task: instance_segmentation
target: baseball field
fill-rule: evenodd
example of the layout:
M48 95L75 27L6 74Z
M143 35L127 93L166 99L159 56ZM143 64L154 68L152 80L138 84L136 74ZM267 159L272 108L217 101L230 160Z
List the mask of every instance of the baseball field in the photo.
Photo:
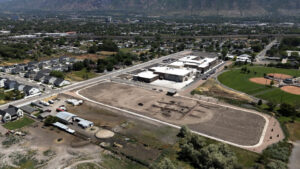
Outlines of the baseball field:
M270 87L270 81L267 79L263 80L264 75L273 74L279 74L288 77L289 74L292 77L300 77L300 70L290 69L284 69L268 67L258 66L248 66L246 70L250 70L242 73L241 68L234 68L230 70L225 72L218 76L218 80L223 84L231 88L248 94L259 98L277 103L284 103L282 102L289 103L294 105L300 102L300 95L298 95L298 89L293 89L296 91L287 92L281 88L275 87ZM276 82L273 83L276 84Z

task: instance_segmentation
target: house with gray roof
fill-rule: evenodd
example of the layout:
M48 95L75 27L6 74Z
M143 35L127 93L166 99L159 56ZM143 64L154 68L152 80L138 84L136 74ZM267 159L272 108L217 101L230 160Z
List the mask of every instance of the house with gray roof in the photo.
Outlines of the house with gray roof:
M10 106L6 109L2 110L0 110L0 118L4 123L15 120L19 118L24 116L24 113L22 109L21 111L21 109L11 105L8 105Z

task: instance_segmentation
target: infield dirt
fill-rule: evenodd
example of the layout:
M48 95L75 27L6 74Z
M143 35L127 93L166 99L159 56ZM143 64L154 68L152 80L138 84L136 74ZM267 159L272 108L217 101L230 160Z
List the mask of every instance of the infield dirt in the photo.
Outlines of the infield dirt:
M294 86L284 86L280 88L282 89L281 90L285 91L285 92L297 95L300 95L300 87Z

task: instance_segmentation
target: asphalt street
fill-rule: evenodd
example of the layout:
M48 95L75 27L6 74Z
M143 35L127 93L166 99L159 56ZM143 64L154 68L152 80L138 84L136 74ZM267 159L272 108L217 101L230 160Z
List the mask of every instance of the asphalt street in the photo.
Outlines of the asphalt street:
M122 74L143 68L157 63L161 63L163 60L172 58L175 59L182 57L185 55L189 54L193 51L184 51L177 53L165 56L155 59L151 60L147 62L136 65L123 69L107 73L105 75L94 78L80 82L74 83L70 85L60 88L55 89L50 91L48 91L37 96L29 97L19 100L11 102L8 103L0 106L0 109L4 109L8 107L9 105L13 105L19 107L45 98L50 97L57 94L62 93L87 86L106 80L109 80L113 78Z

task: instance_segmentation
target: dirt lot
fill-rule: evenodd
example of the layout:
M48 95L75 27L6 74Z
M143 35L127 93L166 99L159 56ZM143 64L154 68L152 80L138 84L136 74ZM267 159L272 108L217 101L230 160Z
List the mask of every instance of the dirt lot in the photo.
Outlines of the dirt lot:
M272 80L261 77L256 77L258 78L250 78L249 80L254 83L265 85L270 85L270 84ZM275 84L278 82L274 81L274 85Z
M161 150L167 146L172 145L176 142L176 137L178 130L170 127L164 126L160 124L152 122L149 123L118 111L104 109L98 105L85 101L83 105L75 107L73 106L68 106L68 111L73 113L83 118L94 122L95 126L98 126L102 128L107 129L114 132L115 134L112 138L98 139L99 143L109 143L111 146L115 143L122 145L122 148L114 147L110 147L114 150L146 162L152 162L160 156Z
M199 92L199 94L214 97L226 98L230 99L244 101L250 102L254 100L245 94L239 92L233 91L224 87L217 83L215 79L208 79L205 83L195 89L196 92Z
M292 78L292 76L284 74L275 73L272 73L268 74L268 76L272 76L277 79L285 79Z
M260 138L265 122L264 118L258 115L246 112L213 105L179 97L170 97L165 95L165 93L161 93L140 88L116 83L104 83L79 91L82 95L96 101L139 113L178 125L188 125L190 128L199 132L235 143L243 145L253 145L257 144Z
M84 141L74 136L53 127L41 127L44 125L38 121L30 126L22 129L22 132L27 133L25 137L19 137L20 141L13 144L8 148L4 147L1 143L0 146L1 154L5 156L0 157L1 162L0 167L4 164L4 168L8 166L14 166L18 168L16 162L11 156L15 156L17 154L22 154L23 157L29 157L28 152L34 152L33 157L30 158L33 160L23 161L21 163L21 168L36 168L39 166L43 166L42 168L48 169L59 168L63 168L73 164L84 159L92 159L98 162L101 160L100 153L104 150L98 146L86 143L76 147L72 146ZM0 142L6 139L6 136L0 136ZM38 163L32 164L33 161L37 161Z
M300 87L294 86L283 86L285 87L281 87L281 90L285 91L285 92L297 95L300 95Z

